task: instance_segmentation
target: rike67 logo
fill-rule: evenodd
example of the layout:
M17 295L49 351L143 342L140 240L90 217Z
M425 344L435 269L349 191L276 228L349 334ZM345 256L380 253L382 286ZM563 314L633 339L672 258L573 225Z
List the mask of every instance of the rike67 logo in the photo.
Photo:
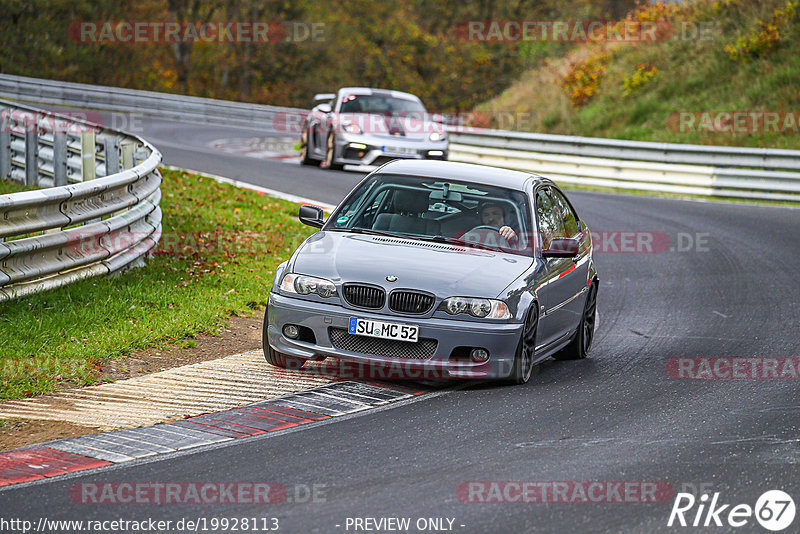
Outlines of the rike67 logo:
M795 504L791 496L780 490L770 490L762 494L757 500L754 507L747 504L732 505L720 502L720 493L716 491L710 499L708 494L703 494L698 500L692 493L678 493L672 508L668 522L668 526L717 527L727 526L735 528L750 526L750 532L756 523L770 531L782 531L792 524L795 517Z

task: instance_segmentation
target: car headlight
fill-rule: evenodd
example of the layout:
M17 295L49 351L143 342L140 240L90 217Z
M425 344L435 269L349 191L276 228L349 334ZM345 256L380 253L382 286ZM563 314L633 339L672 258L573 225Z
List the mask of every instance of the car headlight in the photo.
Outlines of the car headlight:
M312 294L316 294L323 298L327 298L336 294L336 286L331 282L324 279L309 276L290 273L285 275L282 280L280 285L280 289L285 292L303 295Z
M362 132L361 128L357 124L347 121L342 123L342 129L346 132L356 134L361 134Z
M451 315L457 315L463 313L467 313L473 317L491 319L507 319L511 318L511 314L505 302L493 299L488 299L464 297L451 297L444 300L440 306L441 309Z
M437 131L433 132L429 135L429 140L432 141L439 141L444 139L445 138L445 134Z

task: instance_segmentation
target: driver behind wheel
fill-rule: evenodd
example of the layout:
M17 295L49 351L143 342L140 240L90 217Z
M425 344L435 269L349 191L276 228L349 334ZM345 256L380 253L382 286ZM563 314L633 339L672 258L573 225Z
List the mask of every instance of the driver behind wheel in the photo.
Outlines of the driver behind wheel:
M479 213L481 218L482 224L498 228L499 233L506 239L509 244L513 244L518 241L518 237L515 231L509 226L505 224L505 216L502 206L496 203L486 202L479 207Z

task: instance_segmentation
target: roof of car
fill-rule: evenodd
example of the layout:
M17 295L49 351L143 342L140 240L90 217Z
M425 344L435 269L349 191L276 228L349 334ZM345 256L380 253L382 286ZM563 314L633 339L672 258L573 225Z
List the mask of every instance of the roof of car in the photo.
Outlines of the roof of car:
M488 166L464 163L434 160L421 160L399 159L386 164L377 171L383 173L399 174L449 179L457 181L471 182L520 190L524 190L524 185L530 178L540 182L551 182L547 178L528 172L517 171Z
M362 87L344 87L339 89L339 94L346 93L358 95L364 95L379 94L390 95L401 98L408 98L416 100L420 100L418 96L405 92L385 89Z

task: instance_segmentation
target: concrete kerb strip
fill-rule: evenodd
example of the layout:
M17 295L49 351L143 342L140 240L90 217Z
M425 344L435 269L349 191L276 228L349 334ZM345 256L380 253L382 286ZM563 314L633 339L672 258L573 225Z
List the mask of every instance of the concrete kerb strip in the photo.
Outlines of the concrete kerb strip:
M54 420L61 420L107 430L150 424L232 408L329 383L337 377L319 373L317 362L308 363L308 370L290 371L276 368L267 364L260 349L213 360L183 366L148 375L95 386L74 389L35 398L0 402L0 417ZM219 381L219 376L232 378Z
M87 469L99 470L106 474L130 466L143 465L166 460L188 454L192 454L229 447L246 441L277 437L303 430L309 427L302 425L298 425L275 429L269 432L251 432L245 435L223 429L221 422L218 428L205 427L204 429L222 436L237 439L229 439L203 445L185 447L174 452L128 460L124 462L116 463L75 455L70 455L85 463L95 464L75 467L69 464L70 470L64 469L56 474L63 480L67 480L85 476ZM315 426L322 426L370 414L374 414L450 393L468 386L463 383L430 392L416 391L408 396L374 408L368 411L361 411L336 417L319 416L318 420L311 421ZM53 454L68 455L68 453L54 449L37 454L38 449L49 449L50 442L5 452L20 455L33 456L39 454ZM54 475L49 473L44 476L31 476L26 480L16 480L4 486L0 484L0 492L14 489L17 484L33 486L45 483ZM195 423L187 421L170 422L170 426L184 426L195 427ZM7 461L4 456L7 453L0 453L0 469ZM158 425L154 427L146 427L147 430L159 430L167 425ZM393 383L388 389L395 389Z
M35 481L85 470L140 460L154 460L163 455L171 455L188 449L218 445L238 439L274 432L282 432L309 423L322 423L334 418L356 415L371 409L385 409L390 404L418 397L430 390L392 384L379 385L354 381L340 381L242 407L202 415L179 421L58 440L38 445L0 452L0 487Z

